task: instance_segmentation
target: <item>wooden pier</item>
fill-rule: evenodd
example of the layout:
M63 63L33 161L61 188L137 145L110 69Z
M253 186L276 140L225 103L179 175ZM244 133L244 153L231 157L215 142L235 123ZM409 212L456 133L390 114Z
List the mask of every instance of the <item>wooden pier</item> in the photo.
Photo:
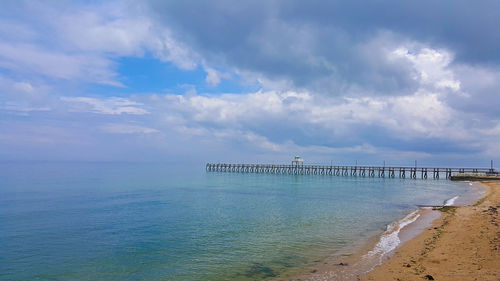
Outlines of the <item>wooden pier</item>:
M415 179L419 178L426 179L430 178L437 179L444 176L447 179L451 179L453 175L462 174L467 174L478 175L483 174L496 173L493 168L462 168L408 167L364 166L336 166L314 165L302 165L296 164L288 165L266 164L238 164L216 163L206 163L206 170L210 172L257 173L279 174L300 175L322 175L349 176L391 178L396 178L394 177Z

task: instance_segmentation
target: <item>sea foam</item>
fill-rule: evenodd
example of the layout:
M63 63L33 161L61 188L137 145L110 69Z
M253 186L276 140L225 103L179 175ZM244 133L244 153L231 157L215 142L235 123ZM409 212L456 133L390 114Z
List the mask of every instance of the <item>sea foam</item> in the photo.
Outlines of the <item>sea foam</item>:
M444 206L452 206L456 200L459 196L456 196L452 198L445 201Z
M381 263L384 256L388 253L396 249L401 242L398 235L402 228L412 223L420 217L418 210L409 214L402 219L394 223L388 225L387 229L381 237L379 241L375 246L373 250L369 251L363 258L379 258L379 263L373 266L373 267Z

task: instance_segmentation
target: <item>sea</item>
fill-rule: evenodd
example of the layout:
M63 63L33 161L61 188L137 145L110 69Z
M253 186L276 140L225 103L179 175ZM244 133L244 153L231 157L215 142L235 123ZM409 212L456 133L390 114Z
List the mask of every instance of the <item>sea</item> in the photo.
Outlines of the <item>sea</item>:
M326 258L348 252L387 231L388 226L406 217L417 209L419 205L443 205L447 200L460 198L470 190L469 184L453 182L447 180L349 177L325 175L291 175L207 172L204 165L176 165L160 163L92 163L88 162L28 163L0 163L0 280L265 280L283 276L294 270L317 263Z

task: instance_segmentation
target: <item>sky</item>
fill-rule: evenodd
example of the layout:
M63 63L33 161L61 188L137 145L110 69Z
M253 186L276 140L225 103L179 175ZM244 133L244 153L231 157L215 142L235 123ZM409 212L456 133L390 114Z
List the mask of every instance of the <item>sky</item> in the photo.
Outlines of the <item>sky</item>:
M0 13L0 161L109 161L168 162L200 165L207 162L258 163L287 163L296 155L302 156L308 164L376 165L386 161L387 165L413 165L416 159L421 166L455 166L488 167L491 159L500 164L500 2L495 0L473 1L316 1L272 0L152 1L3 1Z

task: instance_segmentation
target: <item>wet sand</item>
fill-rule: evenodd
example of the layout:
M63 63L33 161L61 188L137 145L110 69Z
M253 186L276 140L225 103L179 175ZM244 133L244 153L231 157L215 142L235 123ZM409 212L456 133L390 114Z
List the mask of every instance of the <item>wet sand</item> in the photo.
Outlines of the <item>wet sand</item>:
M443 209L441 217L433 222L432 226L427 228L424 232L395 250L393 257L367 274L362 276L360 280L500 280L500 218L498 213L500 206L500 181L486 181L482 182L487 188L487 195L473 206L447 207Z

